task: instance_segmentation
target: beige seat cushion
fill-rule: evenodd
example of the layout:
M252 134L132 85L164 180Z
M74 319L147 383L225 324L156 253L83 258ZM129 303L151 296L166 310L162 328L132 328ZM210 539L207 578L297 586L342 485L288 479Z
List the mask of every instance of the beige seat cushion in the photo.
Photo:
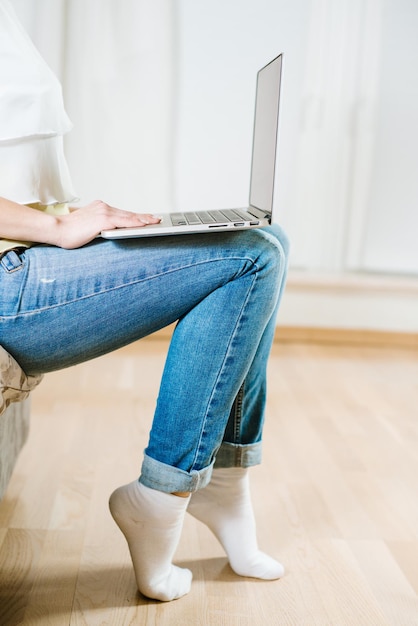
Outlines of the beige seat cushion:
M12 402L19 402L27 398L30 391L36 387L42 379L42 376L27 376L20 367L14 358L0 345L0 416Z

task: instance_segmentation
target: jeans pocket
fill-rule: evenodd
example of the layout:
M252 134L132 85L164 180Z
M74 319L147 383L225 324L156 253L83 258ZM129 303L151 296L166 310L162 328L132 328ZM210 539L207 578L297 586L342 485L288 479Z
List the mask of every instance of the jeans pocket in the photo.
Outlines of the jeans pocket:
M7 252L1 257L0 264L2 268L6 273L10 273L15 272L23 268L23 262L19 255L19 249L12 249Z

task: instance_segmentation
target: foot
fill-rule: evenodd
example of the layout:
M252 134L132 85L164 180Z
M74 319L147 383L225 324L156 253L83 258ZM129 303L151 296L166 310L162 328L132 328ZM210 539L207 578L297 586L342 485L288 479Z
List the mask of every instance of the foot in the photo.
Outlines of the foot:
M213 470L211 481L208 486L192 494L187 511L197 519L207 525L217 538L223 547L228 557L231 567L238 575L268 580L278 579L284 575L284 568L280 563L258 549L255 522L250 495L248 470L244 468L221 468Z
M115 490L110 498L109 505L112 516L126 538L133 563L138 589L144 596L161 601L170 601L181 597L190 591L192 574L188 569L179 568L171 563L180 537L185 512L189 499L151 489L136 481Z

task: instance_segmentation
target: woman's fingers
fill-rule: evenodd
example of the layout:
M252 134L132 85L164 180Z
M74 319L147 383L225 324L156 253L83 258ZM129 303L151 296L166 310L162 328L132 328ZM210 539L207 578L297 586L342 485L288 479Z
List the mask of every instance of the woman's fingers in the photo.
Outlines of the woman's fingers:
M60 216L58 219L59 223L59 238L55 245L66 248L75 248L83 245L94 239L103 230L117 228L140 227L145 227L150 224L155 224L161 221L159 217L149 213L139 213L118 209L100 200L96 200L88 205L72 210L69 215Z

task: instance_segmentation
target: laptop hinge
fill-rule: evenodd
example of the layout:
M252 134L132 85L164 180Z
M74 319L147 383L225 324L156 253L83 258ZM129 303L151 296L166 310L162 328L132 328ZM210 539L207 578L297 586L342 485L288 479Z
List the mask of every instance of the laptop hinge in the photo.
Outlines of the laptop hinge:
M260 219L271 219L271 213L261 210L256 207L250 205L248 209L247 207L247 212L256 217Z

